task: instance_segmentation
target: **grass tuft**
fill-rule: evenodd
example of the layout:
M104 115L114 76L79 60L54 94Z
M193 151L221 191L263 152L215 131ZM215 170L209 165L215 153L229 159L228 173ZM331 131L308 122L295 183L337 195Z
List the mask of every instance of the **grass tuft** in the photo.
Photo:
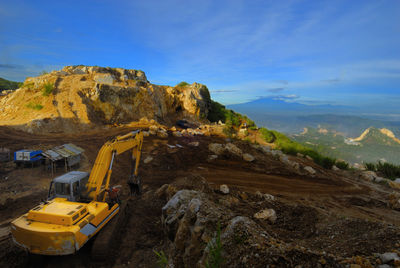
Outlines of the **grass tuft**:
M224 261L222 255L222 245L220 237L221 236L221 232L220 223L218 223L217 227L217 231L215 237L208 243L209 253L208 258L205 264L206 268L217 268L221 267Z
M49 82L48 82L44 84L42 91L42 95L44 96L48 96L53 93L54 88L54 84Z
M153 250L154 254L156 255L158 260L157 259L157 264L159 268L163 268L167 267L168 263L168 259L165 254L162 250L159 252L155 250Z
M26 103L26 107L32 109L37 110L41 110L44 106L40 104L34 104L30 102L27 104Z

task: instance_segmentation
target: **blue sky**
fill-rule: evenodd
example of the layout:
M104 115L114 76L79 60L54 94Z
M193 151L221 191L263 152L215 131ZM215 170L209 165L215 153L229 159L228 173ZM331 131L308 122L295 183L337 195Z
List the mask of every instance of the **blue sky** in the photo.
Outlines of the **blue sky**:
M36 1L0 0L0 77L22 81L25 77L36 75L42 71L59 69L63 66L80 64L130 68L144 70L152 83L174 85L181 81L205 83L209 88L213 98L225 104L239 103L267 96L279 96L284 99L307 104L331 104L373 107L372 112L399 113L400 94L400 0L327 1L168 1Z

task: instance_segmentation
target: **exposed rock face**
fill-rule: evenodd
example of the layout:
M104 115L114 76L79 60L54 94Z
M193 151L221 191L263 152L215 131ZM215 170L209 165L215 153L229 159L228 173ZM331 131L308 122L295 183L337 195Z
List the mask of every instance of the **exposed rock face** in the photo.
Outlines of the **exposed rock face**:
M149 83L144 72L137 70L131 70L119 68L108 68L93 66L67 66L60 71L56 71L36 77L27 78L22 87L14 92L0 99L0 125L25 125L31 122L39 122L39 125L30 126L34 133L36 130L45 131L47 124L57 120L61 120L83 125L95 125L127 123L143 118L154 119L159 122L168 123L179 117L188 117L197 120L207 117L211 104L210 96L206 86L196 83L182 87L159 86ZM42 93L47 84L53 88L47 96Z

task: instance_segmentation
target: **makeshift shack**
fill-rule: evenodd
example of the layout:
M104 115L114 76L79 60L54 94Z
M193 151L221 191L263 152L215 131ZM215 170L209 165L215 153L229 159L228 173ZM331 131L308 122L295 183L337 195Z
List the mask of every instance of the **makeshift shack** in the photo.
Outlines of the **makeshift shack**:
M64 166L66 172L72 169L73 166L79 165L81 158L84 149L81 148L73 144L69 143L70 144L65 144L61 146L55 147L42 153L46 160L46 167L51 170L52 174L56 173L56 168Z
M14 162L15 162L17 166L21 166L24 167L29 166L33 167L35 165L41 164L41 162L43 158L41 154L42 154L42 150L22 149L24 150L19 150L14 152Z

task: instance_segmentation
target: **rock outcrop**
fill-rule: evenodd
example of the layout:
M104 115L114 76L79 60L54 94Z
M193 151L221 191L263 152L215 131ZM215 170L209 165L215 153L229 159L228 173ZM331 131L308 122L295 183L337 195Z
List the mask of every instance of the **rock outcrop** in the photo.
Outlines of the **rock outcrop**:
M108 68L93 66L80 66L66 66L60 71L56 71L36 77L27 78L22 87L14 92L0 98L0 125L10 125L19 126L30 129L30 132L51 130L52 125L57 131L68 131L68 128L79 129L67 124L86 126L92 126L127 123L144 118L153 119L161 123L171 123L178 118L184 117L191 118L198 121L207 117L211 104L210 94L206 86L196 83L184 86L162 86L151 84L143 71L118 68ZM57 121L63 121L57 125Z

